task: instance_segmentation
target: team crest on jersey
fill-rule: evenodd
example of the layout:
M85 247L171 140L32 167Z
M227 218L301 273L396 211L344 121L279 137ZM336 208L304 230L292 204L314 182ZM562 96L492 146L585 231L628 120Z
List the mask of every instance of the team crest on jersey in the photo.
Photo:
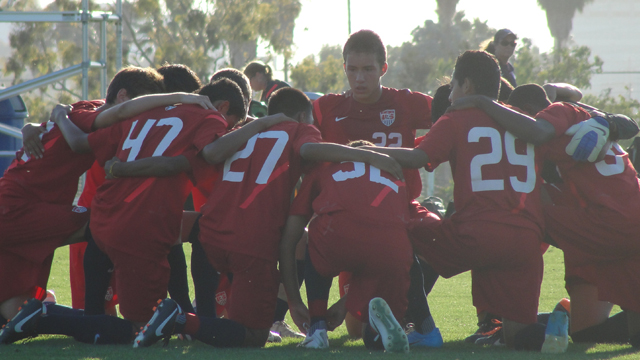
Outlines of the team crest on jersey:
M173 109L177 107L172 105L171 106L167 106L165 109L165 111L168 111Z
M393 124L395 120L395 110L393 109L389 109L381 111L380 116L382 122L385 126L389 126Z
M226 305L227 297L226 291L224 291L216 293L216 301L219 305L224 306Z
M74 206L72 210L73 212L78 213L83 213L87 212L87 208L86 207L78 206Z

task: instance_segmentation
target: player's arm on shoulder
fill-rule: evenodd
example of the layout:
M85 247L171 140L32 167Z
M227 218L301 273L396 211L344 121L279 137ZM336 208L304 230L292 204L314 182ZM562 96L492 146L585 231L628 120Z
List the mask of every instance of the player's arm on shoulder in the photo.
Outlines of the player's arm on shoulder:
M215 164L223 162L232 155L253 136L275 125L285 121L296 121L281 113L264 117L254 120L238 129L232 131L217 139L203 148L202 153L205 160L210 164Z
M167 106L179 103L188 104L197 104L206 109L215 109L210 100L207 96L187 93L170 93L168 94L154 94L141 96L111 107L101 112L94 121L93 125L93 129L104 128L159 106Z
M300 154L303 159L307 161L322 162L341 162L346 161L363 162L368 163L380 169L388 172L392 175L399 179L404 179L401 165L394 159L387 155L377 152L360 148L354 148L343 145L331 143L305 143L300 148Z
M121 162L116 156L105 163L105 167L106 179L111 179L131 177L167 177L191 170L191 165L185 156L179 155L180 156L170 157L161 156L145 158L129 162Z
M395 159L402 167L407 168L420 168L426 166L430 161L428 156L423 150L415 148L405 148L377 147L365 146L363 148L388 155Z
M304 229L308 222L306 216L296 215L290 215L288 218L284 228L282 238L280 244L280 252L279 265L282 276L283 283L287 296L291 315L294 322L302 332L306 332L305 322L308 327L309 321L309 316L308 311L302 300L299 289L295 256L296 247L304 232Z
M470 95L456 100L446 112L475 107L481 109L497 123L518 138L529 143L536 145L542 144L554 138L556 134L553 125L544 120L537 120L502 105L486 96L478 95Z
M551 102L563 101L567 101L576 102L581 100L583 95L579 89L573 85L566 83L548 83L543 85L543 88L547 94L548 97Z
M47 131L41 126L31 123L26 123L21 130L22 135L23 147L27 155L33 158L37 159L42 158L45 150L40 136Z
M68 144L73 151L77 153L87 153L92 152L88 139L88 134L85 133L79 128L69 119L68 115L72 110L72 106L68 105L58 104L52 111L50 118L59 128Z

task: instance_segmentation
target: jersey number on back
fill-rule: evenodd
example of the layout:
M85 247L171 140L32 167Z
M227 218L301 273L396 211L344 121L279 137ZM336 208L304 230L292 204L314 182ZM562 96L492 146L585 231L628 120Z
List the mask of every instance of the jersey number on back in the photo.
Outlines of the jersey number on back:
M238 159L246 159L253 153L257 139L277 139L268 155L256 179L256 184L266 184L271 176L277 163L280 158L289 139L289 135L284 131L268 131L255 135L249 139L245 148L237 152L225 161L223 172L223 181L240 182L244 180L244 172L230 171L231 164Z
M604 159L596 163L595 164L596 168L601 175L606 176L610 176L619 174L623 172L625 168L625 163L621 155L617 155L613 150L614 147L620 154L626 154L626 152L622 149L618 143L613 143L611 148L608 149L606 155L609 156L614 156L615 159L615 163L611 164L606 163Z
M178 135L183 128L183 124L182 120L176 117L171 117L158 120L148 119L145 123L142 129L136 138L132 138L132 133L138 122L138 120L133 122L127 138L123 144L122 150L132 149L131 150L128 155L127 162L135 161L142 147L144 141L153 126L169 126L171 127L160 142L151 156L162 156L164 152Z
M488 153L474 156L470 164L470 171L472 191L476 192L485 191L495 191L504 190L505 179L483 179L482 174L482 166L496 164L500 163L503 155L501 134L497 129L489 127L476 127L469 130L468 139L468 143L477 142L482 138L486 138L490 139L492 151ZM515 150L515 142L516 138L510 133L506 132L504 138L504 147L508 162L513 165L522 166L526 167L526 177L525 181L521 181L515 176L509 176L510 184L514 191L524 193L529 193L534 190L536 182L534 145L527 144L526 154L518 154Z

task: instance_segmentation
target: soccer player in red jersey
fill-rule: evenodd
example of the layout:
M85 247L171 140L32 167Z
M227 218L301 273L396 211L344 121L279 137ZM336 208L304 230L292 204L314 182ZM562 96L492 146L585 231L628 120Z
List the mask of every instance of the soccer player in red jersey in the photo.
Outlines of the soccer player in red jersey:
M386 315L395 327L383 337L385 348L393 352L409 351L409 346L403 329L396 319L403 319L408 302L406 296L409 286L409 270L413 261L413 251L405 229L410 217L407 205L406 185L374 167L360 162L344 162L339 164L321 165L305 176L300 190L294 201L284 231L281 245L280 266L291 307L291 315L300 329L306 330L307 336L301 345L310 348L328 348L326 316L330 288L333 277L343 270L351 272L350 286L345 308L359 321L368 326L363 330L365 343L368 348L376 348L373 338L378 333L371 328L370 318L376 319L375 314L369 314L369 303L375 297L380 297L386 301L393 314ZM308 255L305 264L309 309L304 305L299 293L295 260L295 249L307 223L316 214L309 227ZM357 141L352 146L363 144L374 145L369 142Z
M542 233L542 215L539 197L539 183L535 170L539 160L532 146L517 139L479 109L453 111L441 117L416 149L379 149L383 153L391 154L405 166L416 168L426 166L431 170L444 161L451 161L454 178L454 198L457 213L434 226L423 227L416 225L412 231L418 238L413 247L444 277L450 277L472 269L472 290L474 306L503 317L506 345L513 348L515 335L537 321L538 300L543 268L542 257L539 250ZM467 95L478 94L497 100L500 80L499 65L494 57L483 51L467 51L457 59L452 81L451 101Z
M85 208L71 206L77 190L78 177L90 167L94 159L92 155L73 153L62 137L59 128L51 121L36 129L44 148L29 147L36 150L29 156L24 149L18 151L15 159L0 180L0 196L1 202L0 230L2 234L0 273L7 278L0 281L0 314L5 318L13 317L23 301L38 294L33 290L46 287L53 252L58 246L83 240L89 215ZM122 115L133 109L120 107L104 111L130 98L147 93L162 91L161 77L153 70L130 67L122 70L114 78L109 86L107 101L83 101L76 103L70 116L73 122L85 131L92 131L124 119ZM31 219L35 217L39 219L35 224Z
M287 215L292 191L307 161L365 161L401 177L401 167L391 158L369 151L359 150L336 144L322 144L318 130L310 124L312 103L300 90L285 88L273 93L269 105L269 115L281 112L299 122L284 122L259 133L239 145L246 144L243 149L234 153L223 150L234 148L227 144L237 142L238 130L232 132L213 144L211 151L222 145L222 150L211 152L217 156L205 157L209 163L220 163L221 173L205 206L200 221L200 240L213 266L220 272L232 272L233 278L227 310L230 319L222 319L194 316L182 312L175 302L167 299L160 304L153 319L135 341L134 346L148 346L173 333L185 333L211 345L222 347L264 346L272 324L279 284L279 276L277 268L278 246Z
M640 228L640 183L627 155L615 141L635 136L639 130L634 122L629 126L623 121L634 121L627 118L605 116L600 118L611 131L610 139L614 143L606 148L604 159L592 163L574 161L565 151L570 138L561 135L569 128L589 119L594 115L573 104L560 102L551 104L540 87L530 84L515 90L509 103L528 111L536 121L522 115L509 113L484 99L476 99L479 106L502 112L501 120L526 141L545 139L548 159L555 163L561 178L559 184L553 184L560 191L550 192L553 203L544 206L546 232L551 241L565 252L566 287L571 299L571 335L574 342L631 342L634 347L640 346L640 307L637 278L640 268L640 243L636 241ZM609 318L612 304L619 304L625 311ZM566 332L561 346L566 349Z
M314 123L320 130L324 141L329 141L344 144L354 140L366 140L383 147L414 147L416 129L427 129L431 127L431 96L405 89L400 90L382 86L381 80L387 70L386 49L381 39L374 31L362 30L350 35L343 49L344 71L351 89L345 94L327 94L314 102ZM415 329L420 333L427 334L435 328L425 297L419 304L411 303L409 313L414 315L409 316L416 325ZM422 190L422 184L418 170L406 168L404 172L407 183L409 202L419 196ZM347 328L351 336L360 337L361 325L347 315ZM343 296L348 285L348 273L342 273L340 277L340 291ZM423 288L415 291L424 293ZM417 276L423 278L419 270ZM417 284L417 278L411 284ZM410 206L416 207L417 203Z

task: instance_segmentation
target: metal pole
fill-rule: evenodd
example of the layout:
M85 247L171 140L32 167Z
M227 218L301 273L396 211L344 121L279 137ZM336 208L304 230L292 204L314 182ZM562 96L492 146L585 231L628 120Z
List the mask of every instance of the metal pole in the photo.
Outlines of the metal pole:
M123 19L122 8L122 0L116 0L116 14L120 19L116 24L116 40L117 44L116 55L116 72L122 68L123 64L123 58L122 49L123 45L122 38L122 23Z
M101 60L102 65L101 74L101 81L100 94L101 98L106 98L107 80L107 22L105 17L101 24Z
M350 4L350 0L347 0L348 8L348 30L349 36L351 33L351 17Z
M88 41L89 21L89 17L88 0L82 0L82 7L83 11L82 18L82 60L82 99L87 100L89 96L88 83L89 77L88 73L89 67L89 46Z

